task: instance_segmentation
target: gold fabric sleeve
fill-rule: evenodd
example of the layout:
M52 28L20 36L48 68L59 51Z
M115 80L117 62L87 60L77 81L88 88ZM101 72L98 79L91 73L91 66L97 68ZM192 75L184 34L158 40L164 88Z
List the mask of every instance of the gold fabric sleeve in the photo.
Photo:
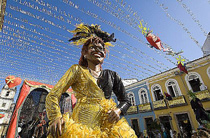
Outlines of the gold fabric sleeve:
M51 122L60 117L62 117L62 115L60 111L60 108L59 103L62 93L66 92L71 85L75 83L77 77L78 71L78 66L80 65L74 65L70 67L63 76L53 88L47 96L46 98L46 102L45 102L47 114L48 118Z

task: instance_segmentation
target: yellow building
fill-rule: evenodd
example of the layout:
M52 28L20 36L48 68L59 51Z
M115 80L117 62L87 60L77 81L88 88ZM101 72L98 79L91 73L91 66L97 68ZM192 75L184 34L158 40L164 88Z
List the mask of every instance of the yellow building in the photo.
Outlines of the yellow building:
M170 129L180 133L184 130L189 129L193 130L197 130L199 125L196 119L194 112L191 107L189 98L188 93L189 90L193 91L202 102L204 107L208 111L210 111L210 55L206 56L190 62L185 66L187 66L188 74L180 72L178 68L174 68L165 72L156 75L146 79L148 81L150 94L155 115L156 118L159 118L165 129L169 132ZM166 100L166 96L165 92L171 95L172 100ZM202 88L200 85L202 82Z

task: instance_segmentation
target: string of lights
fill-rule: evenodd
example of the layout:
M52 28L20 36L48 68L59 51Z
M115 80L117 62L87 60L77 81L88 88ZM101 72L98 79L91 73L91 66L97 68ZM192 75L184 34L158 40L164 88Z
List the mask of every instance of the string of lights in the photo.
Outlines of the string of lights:
M155 52L162 56L167 60L175 65L176 65L175 63L166 56L162 54L158 51L153 49ZM129 24L132 23L134 23L135 22L135 28L133 27L134 29L140 32L140 30L139 30L137 22L134 21L134 19L132 18ZM120 20L123 21L129 21L130 17L130 14L124 14L124 11L122 16L125 16L124 20ZM101 8L102 8L102 7L99 2L94 1L92 0L88 0L90 1L97 6ZM112 11L111 13L109 9L107 10L107 8L104 8L102 9L107 11L108 14L109 13L116 17L116 13L115 15ZM106 3L108 5L112 5L114 4L109 1L104 1L104 3ZM142 41L144 40L137 39L142 43L145 45L147 45L147 47L151 49L147 44ZM168 44L168 49L169 47L172 51L173 49L169 46ZM116 10L116 8L118 6L114 6ZM121 9L119 10L118 8L118 11L122 11ZM136 13L137 12L132 13L135 15ZM131 10L132 12L134 11L132 10ZM120 17L118 16L117 16L118 18ZM142 19L141 22L143 21ZM148 23L143 23L146 24ZM140 19L139 17L138 19Z
M200 48L201 48L201 46L197 40L193 37L191 33L187 28L188 27L185 27L184 23L183 23L179 20L174 18L169 14L167 10L169 9L163 5L165 4L159 4L159 0L155 0L155 3L159 5L161 8L166 14L166 16L175 22L182 27L184 31L188 34L191 40L193 40L193 43L194 41L196 45Z
M17 71L23 71L22 76L26 77L29 73L38 71L36 75L32 76L34 81L38 76L42 76L39 80L43 82L45 79L54 78L58 79L60 78L59 72L65 69L75 62L77 63L79 58L78 52L80 48L72 45L65 40L69 40L68 33L71 37L70 30L71 26L73 26L77 23L83 22L82 17L80 18L75 16L71 13L65 11L65 9L61 9L56 5L50 4L47 2L32 0L30 2L18 0L13 0L21 5L20 7L16 5L10 4L8 6L9 10L17 13L18 15L7 12L5 14L5 24L2 33L2 39L0 40L0 44L6 46L5 50L1 50L1 60L5 60L4 64L12 64L10 72L15 74L17 68L20 67ZM156 59L148 55L139 49L117 38L118 40L115 46L123 48L117 51L115 48L111 48L110 57L104 62L104 66L116 69L117 70L121 69L119 72L126 75L143 79L157 73L168 69L169 67ZM138 15L132 10L131 6L127 9L132 13L127 14L119 5L114 5L106 6L105 0L102 0L103 4L102 7L115 17L139 32L138 23L140 19ZM86 10L79 5L75 4L71 1L67 0L62 0L61 2L76 9L81 12L90 16L93 18L98 20L125 34L143 44L149 47L144 41L112 22L106 20L89 10ZM159 51L152 49L157 53L167 59L170 63L175 64L174 62ZM39 22L42 24L36 24L31 22L30 18ZM121 1L121 5L125 7L128 6ZM122 59L119 55L126 57ZM54 84L54 79L50 82ZM39 61L36 62L36 56ZM90 3L95 1L89 0ZM34 9L28 11L29 8ZM151 61L148 64L147 60ZM96 4L100 5L102 2ZM29 66L31 62L33 65ZM17 67L13 68L13 66Z
M124 3L121 1L122 2L116 1L115 2L122 6L122 8L129 12L129 14L125 14L125 12L123 12L123 15L127 15L125 16L131 18L132 16L137 20L143 24L145 25L143 26L148 26L148 22L147 24L142 18L141 20L140 16L138 16L137 12L135 12L129 4L127 7L128 8L125 8L126 4L126 2ZM164 56L165 60L166 58L167 60L175 65L176 65L175 63L164 55L163 55L158 51L154 49L153 50L157 53L162 56ZM109 5L113 5L114 2L111 3L110 1L105 1L105 3ZM167 46L167 48L169 48L173 51L172 47L167 44L163 43L163 44ZM174 55L171 56L175 58L173 59L176 59L176 56ZM134 19L132 19L132 22L134 22ZM149 47L148 44L147 46ZM122 11L121 9L120 11ZM183 55L182 57L184 57ZM128 21L128 18L127 19Z
M196 18L194 14L190 9L191 8L187 7L188 6L181 1L183 0L177 0L177 1L187 12L192 18L194 22L198 25L201 31L203 32L204 36L207 36L207 32L205 31L200 23L200 21Z
M63 0L64 3L72 7L77 7L74 9L76 9L96 19L97 19L102 22L108 25L121 32L124 33L130 37L144 44L146 43L142 42L144 41L140 39L126 31L115 24L110 22L111 21L105 21L107 20L103 19L99 16L94 13L92 13L92 12L88 10L89 11L85 11L85 10L84 8L80 9L79 10L79 6L74 4L72 1L67 0ZM175 65L177 65L173 63L175 62L171 62L171 60L159 52L155 52L162 56L167 60L173 64ZM152 49L155 51L157 50ZM147 46L149 47L148 44Z

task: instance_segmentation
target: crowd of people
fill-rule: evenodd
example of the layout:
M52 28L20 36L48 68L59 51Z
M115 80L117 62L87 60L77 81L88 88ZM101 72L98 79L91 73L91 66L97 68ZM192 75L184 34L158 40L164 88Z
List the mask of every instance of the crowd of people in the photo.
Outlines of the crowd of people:
M25 122L21 121L24 119L20 119L19 123L18 124L18 137L21 138L46 138L47 136L47 131L48 123L49 122L45 121L46 111L42 111L44 112L39 113L39 117L33 117L29 122Z

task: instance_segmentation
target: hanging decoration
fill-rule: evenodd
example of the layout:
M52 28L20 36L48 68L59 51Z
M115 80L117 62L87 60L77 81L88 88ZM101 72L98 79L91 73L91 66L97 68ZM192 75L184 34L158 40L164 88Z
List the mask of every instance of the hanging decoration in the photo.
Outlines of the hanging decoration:
M184 23L183 23L179 20L174 18L169 14L167 10L168 10L168 7L165 7L164 4L159 4L159 0L155 0L155 3L159 5L164 12L166 13L167 17L174 21L183 28L184 31L189 35L190 39L194 41L196 45L200 48L202 47L199 43L192 35L190 31L185 27Z
M37 36L29 35L26 33L24 33L26 36L31 37L31 36L35 39L40 38ZM41 44L37 42L37 44L36 41L32 41L32 43L36 43L36 44L40 45ZM22 31L18 30L15 30L15 33L18 32L20 33ZM48 46L46 44L42 43L41 42L42 46L47 46L48 48ZM34 32L34 31L32 32L40 35L40 32L36 32L38 31ZM25 39L30 41L27 37L23 37L24 41ZM147 70L150 71L150 70L146 68L143 70ZM31 29L27 29L25 26L24 29L30 30ZM21 26L19 25L15 23L16 26ZM38 39L42 41L44 40L42 39ZM49 53L48 52L52 53L50 52L52 51L48 51L47 54ZM49 47L49 48L53 48L51 47ZM146 73L146 74L150 75L147 73ZM11 30L10 27L9 29ZM157 68L156 71L158 70ZM12 17L11 15L10 17ZM22 18L21 20L23 20ZM58 50L57 48L56 50ZM44 55L46 55L45 53ZM16 18L15 17L15 19L16 19ZM11 24L11 23L10 22L10 24ZM65 51L65 53L66 53L66 52ZM62 56L62 55L61 54L61 56ZM48 56L48 57L49 57L50 56ZM120 60L121 60L121 59L120 58ZM66 63L67 63L67 62L66 61ZM154 72L153 71L153 73L154 73Z
M152 62L155 66L156 67L160 69L165 70L169 69L170 68L161 62L150 56L148 56L148 55L137 48L132 47L131 45L123 41L120 41L118 38L118 42L122 43L122 45L116 44L116 46L118 46L131 53L136 56L140 57L141 59L150 60L150 62ZM136 54L136 51L140 53L141 54ZM153 65L149 65L150 67ZM144 62L143 64L145 64Z
M183 53L185 51L182 50L178 52L176 52L169 48L169 49L166 54L169 55L173 56L173 57Z
M5 116L4 112L0 112L0 119L1 119Z
M129 12L129 14L125 13L120 7L112 2L104 0L101 1L105 3L105 4L109 6L109 7L108 7L104 5L102 7L102 4L94 0L88 0L91 2L108 13L109 13L115 17L119 19L130 26L131 27L137 30L138 30L138 25L137 21L144 22L144 20L140 18L137 14L138 13L134 11L130 5L126 6L128 7L126 8L125 9L126 3L121 2L117 1L115 2L122 6L122 8ZM166 50L167 51L167 55L172 55L174 57L176 55L178 55L184 52L182 50L178 52L173 51L171 47L168 46ZM159 52L153 49L153 50L161 56L162 56L167 60L175 65L177 64L175 63L167 57ZM145 44L141 39L137 39L132 36L131 37L133 38L144 44ZM140 31L144 32L146 29L145 27ZM110 10L109 8L110 6L113 10ZM113 12L114 9L118 13ZM139 52L139 50L137 49L135 49L135 50ZM140 51L141 54L143 52L141 51ZM147 23L143 23L146 24L147 26ZM128 34L127 31L126 34ZM160 63L157 61L156 61L156 62ZM134 18L131 17L133 16ZM125 32L124 30L123 33ZM118 26L117 28L119 28Z
M21 84L21 80L22 82L21 78L13 76L7 76L5 80L5 81L9 88L12 88L17 86Z
M201 31L203 32L204 36L207 36L207 33L203 28L198 19L196 19L195 15L193 13L190 9L191 8L186 7L188 6L181 1L183 0L178 0L176 1L180 3L178 4L182 4L181 5L187 12L192 18L194 22L198 25Z
M151 30L145 26L145 27L143 26L141 20L140 23L138 26L141 30L143 35L144 35L149 43L148 45L152 48L154 47L155 48L158 50L160 50L164 52L168 52L165 54L169 55L173 55L171 56L177 55L183 53L183 51L177 52L174 51L170 48L164 48L162 43L159 37L158 36L153 34L152 31L153 30Z
M85 11L85 9L80 7L72 2L73 1L67 0L62 2L84 13L85 14L86 14L96 19L97 19L102 22L108 25L121 32L124 33L134 39L142 43L143 44L145 44L143 40L140 39L128 32L117 25L113 23L102 18L96 14L91 12L92 11L87 10L89 11ZM175 63L165 56L160 53L156 51L155 52L162 56L164 56L164 58L173 64L176 65ZM99 8L103 9L107 9L108 8L103 8L98 5L100 4L96 4Z
M30 1L13 0L14 4L8 5L8 12L12 10L12 12L7 14L7 25L3 32L3 37L7 37L6 41L3 40L6 47L1 53L5 55L5 59L9 58L9 60L3 63L11 64L12 69L9 69L11 75L18 68L18 70L24 69L25 73L24 75L28 77L29 73L37 70L41 77L48 80L49 76L54 79L54 75L58 75L58 72L62 72L63 68L67 68L71 64L73 58L76 61L78 54L78 49L74 50L70 45L66 46L66 44L68 37L65 33L61 33L62 31L68 33L70 29L74 24L82 22L82 18L75 17L72 13L68 13L68 11L48 2L32 0ZM108 59L108 62L104 62L106 67L108 64L113 70L113 68L124 70L122 74L135 77L144 78L156 73L167 69L168 67L159 61L132 46L128 47L124 43L124 41L118 41L116 45L127 50L128 51L118 51L114 49L113 51L127 58L109 54L114 58ZM113 1L110 1L111 5L108 5L109 2L105 0L98 2L94 0L87 0L100 8L134 28L138 28L137 22L140 21L140 17L133 10L130 5L125 9L130 12L127 15L124 7L128 5L121 1L121 5L123 8L120 5L113 4ZM136 40L143 44L147 44L145 42L134 35L125 30L115 23L105 19L91 11L74 2L69 0L59 1L69 6L69 8L73 8L93 18L106 24ZM170 62L174 64L172 60L168 59L162 52L153 48L154 51L165 58ZM34 24L31 20L36 20L43 23L40 24ZM153 65L140 59L149 60L155 64ZM33 65L29 67L27 72L26 68L31 62ZM102 2L108 4L100 7ZM6 52L5 54L6 49L12 51L12 53ZM111 63L112 61L117 63L117 65ZM133 55L128 55L127 52L129 52ZM68 28L67 28L62 24L66 24ZM36 80L36 75L32 77ZM136 57L136 55L142 58L141 59ZM17 16L21 13L21 17ZM15 49L18 52L15 54ZM130 68L129 65L133 65Z
M181 71L186 72L184 73L188 74L188 72L184 63L185 59L181 59L183 58L179 55L179 57L175 59L177 59L177 64L179 65L177 65L180 70Z
M160 38L157 36L153 34L152 35L152 30L151 30L145 26L143 26L141 20L140 23L138 26L140 28L142 33L146 38L149 43L148 45L149 45L152 49L153 47L159 50L162 50L162 48L165 53L165 50L162 45L161 42Z

